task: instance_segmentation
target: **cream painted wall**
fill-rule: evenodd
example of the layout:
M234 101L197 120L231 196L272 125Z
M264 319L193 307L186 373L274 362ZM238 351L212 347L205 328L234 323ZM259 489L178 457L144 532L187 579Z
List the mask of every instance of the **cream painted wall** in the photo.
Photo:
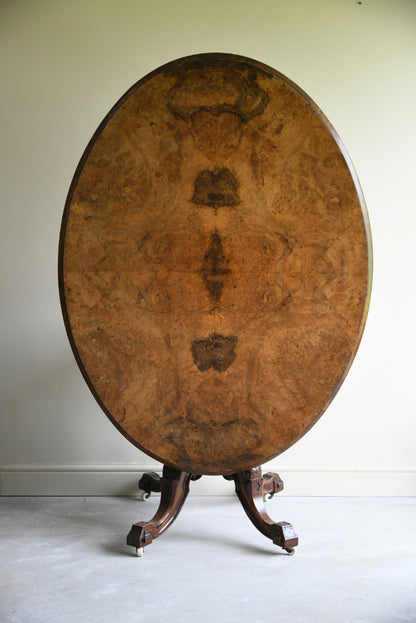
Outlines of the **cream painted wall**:
M0 452L4 493L109 493L130 491L137 469L156 464L127 442L100 411L78 371L65 334L59 305L56 269L59 228L65 198L75 167L93 131L117 99L144 74L172 59L197 52L220 51L245 55L269 64L295 81L314 99L337 129L355 164L367 201L374 238L375 267L373 296L367 327L357 358L339 394L319 423L299 442L273 463L285 478L288 494L416 494L415 320L416 210L415 200L416 4L414 0L221 0L153 0L3 0L0 4L1 122L0 163L1 251L1 429ZM203 479L194 485L198 492L225 491L225 480Z

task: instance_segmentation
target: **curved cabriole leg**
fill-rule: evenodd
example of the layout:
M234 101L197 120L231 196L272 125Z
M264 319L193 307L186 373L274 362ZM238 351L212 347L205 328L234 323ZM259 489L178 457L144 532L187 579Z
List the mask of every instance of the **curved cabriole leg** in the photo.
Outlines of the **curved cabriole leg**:
M143 555L143 548L151 543L154 539L158 537L171 525L178 515L184 503L189 492L189 481L197 478L194 475L164 466L163 471L163 476L157 480L160 485L161 497L159 507L156 513L152 519L146 522L138 522L133 525L127 537L127 544L136 548L136 552L139 556Z
M246 513L252 522L260 532L273 541L273 543L283 548L291 554L294 553L294 549L298 544L298 538L291 524L286 522L281 522L275 523L269 516L264 506L264 496L268 494L273 495L283 489L283 483L278 475L269 473L262 476L261 468L258 467L253 469L235 474L231 477L235 480L235 490Z

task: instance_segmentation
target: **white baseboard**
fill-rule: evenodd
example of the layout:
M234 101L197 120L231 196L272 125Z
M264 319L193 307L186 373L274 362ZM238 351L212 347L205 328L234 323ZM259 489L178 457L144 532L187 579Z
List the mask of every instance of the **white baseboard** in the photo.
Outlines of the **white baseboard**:
M145 465L9 465L0 467L0 495L13 496L82 496L133 495L137 494L138 475L146 471L161 472L161 464L150 463ZM366 467L344 468L322 467L288 467L270 462L263 470L278 472L285 483L285 489L281 495L298 496L416 496L416 467L370 468ZM233 483L225 480L220 476L205 476L199 480L191 483L191 495L234 495Z

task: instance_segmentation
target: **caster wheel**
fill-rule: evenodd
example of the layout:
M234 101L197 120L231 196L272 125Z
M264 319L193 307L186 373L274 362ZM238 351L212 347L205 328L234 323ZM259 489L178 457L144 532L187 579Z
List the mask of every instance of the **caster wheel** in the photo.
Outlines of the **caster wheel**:
M139 557L143 557L144 553L144 548L142 547L138 548L136 548L136 556Z
M263 496L263 501L266 502L270 501L272 499L273 495L274 494L266 493Z
M151 494L149 492L145 491L140 491L139 496L142 501L147 501L150 497Z
M296 550L293 546L292 548L286 548L285 551L289 554L287 555L293 556L295 554Z

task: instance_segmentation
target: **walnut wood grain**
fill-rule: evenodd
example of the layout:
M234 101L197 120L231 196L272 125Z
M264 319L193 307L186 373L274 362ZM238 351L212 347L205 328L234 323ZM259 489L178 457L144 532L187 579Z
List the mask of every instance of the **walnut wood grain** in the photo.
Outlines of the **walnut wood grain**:
M195 474L229 474L247 470L276 456L298 440L318 419L339 389L359 345L368 306L371 268L369 229L361 191L342 144L322 113L296 85L274 70L255 61L231 55L210 54L181 59L158 69L131 88L104 120L91 141L76 172L65 207L60 242L59 278L64 318L74 354L95 397L116 426L135 446L169 466Z

